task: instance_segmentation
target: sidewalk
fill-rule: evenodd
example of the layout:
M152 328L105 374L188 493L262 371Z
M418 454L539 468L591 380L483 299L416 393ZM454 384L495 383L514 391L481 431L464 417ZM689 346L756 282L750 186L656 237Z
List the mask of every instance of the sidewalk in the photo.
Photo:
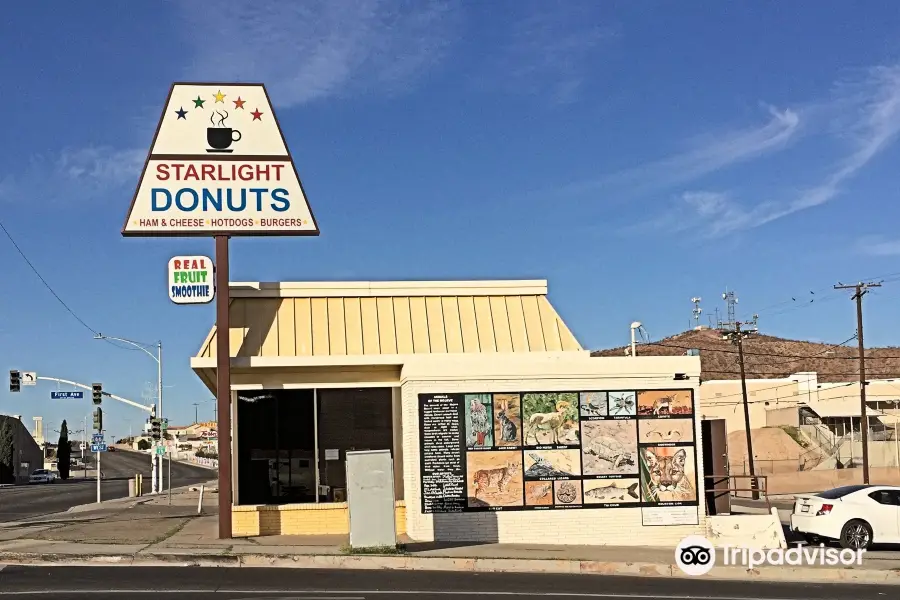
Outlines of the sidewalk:
M686 577L675 564L673 548L643 547L524 545L514 544L430 544L405 540L402 551L379 554L362 554L348 551L346 536L273 536L224 540L217 539L217 494L204 493L203 515L197 516L198 491L173 490L171 505L166 495L126 499L77 508L67 513L0 526L0 563L88 565L204 566L430 570L470 572L517 572ZM713 579L748 579L778 581L900 583L900 552L869 552L862 565L849 568L822 567L762 566L750 571L740 567L718 566L706 577Z

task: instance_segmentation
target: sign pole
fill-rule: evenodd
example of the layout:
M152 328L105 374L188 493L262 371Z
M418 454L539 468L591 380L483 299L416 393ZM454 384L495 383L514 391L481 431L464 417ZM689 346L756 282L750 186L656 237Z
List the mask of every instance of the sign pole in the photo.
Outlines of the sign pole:
M215 241L215 264L201 257L173 257L169 264L169 298L178 305L211 302L216 291L209 284L208 265L213 267L218 296L216 300L216 394L219 464L219 538L232 538L231 510L236 494L234 481L229 326L229 238L235 236L316 236L320 233L265 86L260 83L175 82L171 86L121 232L124 237L213 237ZM28 385L35 373L23 373L22 385ZM158 491L162 493L164 479L160 462Z
M229 306L230 302L229 273L229 236L218 234L215 238L215 277L217 292L216 303L217 371L217 388L216 392L218 421L217 425L219 504L219 539L228 539L232 538L232 478L231 433L230 346L229 342L230 332Z
M100 473L101 465L100 458L101 454L99 450L96 453L96 483L97 503L101 503L101 477Z

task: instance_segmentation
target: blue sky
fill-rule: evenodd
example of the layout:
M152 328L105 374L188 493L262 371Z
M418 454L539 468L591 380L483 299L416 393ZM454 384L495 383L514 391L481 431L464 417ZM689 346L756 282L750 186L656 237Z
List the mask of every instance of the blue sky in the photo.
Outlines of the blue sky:
M188 367L213 320L213 307L174 306L164 293L165 263L173 254L211 254L211 239L122 239L119 231L169 85L174 80L266 82L322 233L319 238L241 239L232 242L232 280L548 278L552 301L582 343L593 348L624 344L631 320L641 320L654 340L687 328L694 295L711 314L725 288L737 290L743 315L759 312L762 332L794 338L843 341L856 331L850 294L829 290L835 282L886 276L885 286L866 298L867 342L898 345L900 270L896 170L900 121L900 14L893 2L870 2L863 12L849 3L489 2L264 1L207 3L184 1L126 3L19 3L0 24L3 130L0 160L0 219L43 276L87 326L61 307L2 235L0 251L8 283L0 297L0 364L83 382L102 381L111 392L139 400L157 365L148 356L92 340L91 330L164 345L166 411L175 421L191 421L198 401L201 417L212 417L210 396ZM0 387L0 412L44 416L49 430L63 418L79 422L91 407L49 400L50 385L44 384L13 397ZM119 435L144 418L134 408L108 406L107 427Z

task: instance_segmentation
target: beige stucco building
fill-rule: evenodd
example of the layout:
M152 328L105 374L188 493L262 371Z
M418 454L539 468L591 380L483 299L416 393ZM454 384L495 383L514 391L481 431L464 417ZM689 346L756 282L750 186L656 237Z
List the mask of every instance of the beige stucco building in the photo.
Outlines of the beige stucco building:
M686 535L705 532L706 509L703 505L703 455L697 390L701 365L698 357L591 358L548 300L546 281L468 281L452 282L231 283L230 340L232 363L233 534L237 536L276 534L347 534L348 526L344 461L347 450L390 449L394 460L397 530L417 540L546 543L549 537L579 544L674 544ZM190 365L211 391L216 392L216 329L211 330ZM451 416L451 434L430 422L440 409ZM615 443L599 442L598 431L618 439ZM459 509L442 513L441 502ZM459 458L446 448L458 443ZM663 429L679 436L665 441Z
M833 382L819 383L816 372L799 372L784 378L746 380L751 429L770 426L802 424L799 409L806 406L823 421L831 419L858 419L861 415L859 381ZM702 413L703 418L720 418L726 420L728 432L743 431L745 427L741 384L740 380L713 380L703 382L701 388L703 396ZM886 380L870 379L866 387L868 417L891 422L900 414L900 380Z

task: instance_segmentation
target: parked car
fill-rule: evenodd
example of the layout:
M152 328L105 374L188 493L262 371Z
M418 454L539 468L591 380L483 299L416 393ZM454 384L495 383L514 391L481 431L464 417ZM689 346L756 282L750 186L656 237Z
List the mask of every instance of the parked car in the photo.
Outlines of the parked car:
M868 549L874 544L900 544L900 487L880 485L852 485L840 487L814 494L796 495L790 522L791 530L800 534L811 544L816 544L837 541L842 547L855 550Z
M55 479L51 471L44 469L36 469L30 476L29 483L53 483Z

